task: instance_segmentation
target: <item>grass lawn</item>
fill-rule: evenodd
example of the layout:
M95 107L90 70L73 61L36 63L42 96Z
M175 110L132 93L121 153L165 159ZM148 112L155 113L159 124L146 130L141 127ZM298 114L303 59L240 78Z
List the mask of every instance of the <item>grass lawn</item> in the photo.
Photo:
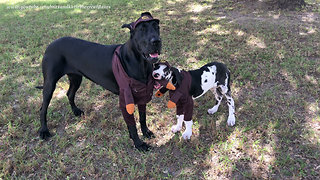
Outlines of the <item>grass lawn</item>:
M263 2L240 0L235 1L221 0L196 1L192 0L151 1L107 0L80 1L60 0L0 0L0 163L0 179L160 179L320 179L320 173L320 26L320 0L307 0L309 6L296 11L282 11L270 9ZM135 21L143 11L150 11L155 17L160 19L163 48L162 60L166 60L173 65L187 70L199 67L211 61L219 61L225 63L231 71L233 95L236 106L236 127L229 127L225 124L229 112L225 101L215 115L208 115L206 110L214 105L214 96L209 93L196 100L193 119L195 123L192 139L188 142L181 139L181 134L172 134L169 129L175 122L175 111L166 108L167 96L161 99L155 98L148 104L147 121L149 127L155 134L157 138L144 140L155 147L152 151L145 153L138 152L129 138L125 123L118 108L118 97L88 80L84 79L76 97L76 102L81 109L85 111L85 116L77 119L72 113L66 95L69 81L64 76L58 83L48 111L48 127L54 135L49 141L39 140L38 131L40 127L39 112L42 100L41 92L34 87L42 84L41 60L47 45L59 37L72 36L104 44L114 44L125 43L129 36L128 29L121 29L122 24ZM69 9L45 8L51 5L68 6L76 5L79 7ZM78 6L101 5L102 9L83 9Z

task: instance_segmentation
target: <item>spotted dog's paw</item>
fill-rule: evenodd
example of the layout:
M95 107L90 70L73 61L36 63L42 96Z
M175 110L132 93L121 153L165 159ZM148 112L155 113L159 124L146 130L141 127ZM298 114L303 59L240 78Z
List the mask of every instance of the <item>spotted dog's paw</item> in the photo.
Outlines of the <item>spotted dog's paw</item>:
M175 125L173 126L172 126L171 130L174 134L175 133L179 131L181 131L182 127L183 126Z
M182 135L183 139L185 139L186 140L191 138L192 133L192 129L193 121L192 120L190 121L184 121L186 128L186 130L184 131Z
M218 106L214 106L213 108L209 109L208 110L208 114L212 114L211 115L217 112L218 110Z
M183 139L188 140L186 139L190 139L192 134L192 130L188 130L186 129L183 133L182 135Z
M227 122L229 126L234 126L235 124L235 115L233 114L234 115L229 115Z

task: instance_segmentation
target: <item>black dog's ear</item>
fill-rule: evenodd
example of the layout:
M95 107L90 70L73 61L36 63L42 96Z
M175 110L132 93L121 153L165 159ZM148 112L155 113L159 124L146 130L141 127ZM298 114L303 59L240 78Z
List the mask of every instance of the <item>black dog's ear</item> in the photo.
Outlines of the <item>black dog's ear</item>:
M131 32L132 29L132 25L130 24L124 24L120 27L123 28L128 28Z
M143 12L142 14L141 12L141 17L146 15L152 17L153 19L153 17L150 12Z
M183 79L183 76L177 68L171 67L171 69L170 69L173 73L173 77L172 82L173 84L177 84L179 86L181 83Z

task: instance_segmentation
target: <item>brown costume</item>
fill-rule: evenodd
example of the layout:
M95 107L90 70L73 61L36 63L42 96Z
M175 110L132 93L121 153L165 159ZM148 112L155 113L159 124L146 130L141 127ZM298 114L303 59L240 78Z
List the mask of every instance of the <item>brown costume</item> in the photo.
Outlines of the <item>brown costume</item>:
M112 62L112 67L114 75L119 86L120 91L119 96L119 102L120 108L122 112L127 125L135 125L134 115L133 117L134 104L137 104L139 111L144 112L146 111L146 104L151 101L153 93L154 80L150 74L147 84L145 84L128 76L123 68L119 57L120 51L121 46L118 46L115 51Z
M168 104L169 107L170 101L176 104L177 110L176 114L179 115L184 115L184 121L188 121L192 120L193 109L193 105L194 105L192 97L189 92L190 91L191 83L192 78L189 72L185 71L182 71L180 72L183 77L183 79L178 87L176 87L176 90L170 90L169 92L170 100Z

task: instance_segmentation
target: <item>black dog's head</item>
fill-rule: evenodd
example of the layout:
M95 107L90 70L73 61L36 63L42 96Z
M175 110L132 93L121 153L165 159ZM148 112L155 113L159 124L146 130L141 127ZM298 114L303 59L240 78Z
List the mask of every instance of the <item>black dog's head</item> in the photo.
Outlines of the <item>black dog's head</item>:
M164 80L164 79L169 81L171 80L173 84L178 86L180 85L183 78L182 73L181 75L180 70L174 67L172 67L166 62L164 63L157 63L154 65L154 69L152 73L153 78L157 80Z
M158 62L162 44L161 43L160 32L159 21L158 19L154 19L150 13L148 12L144 12L146 13L142 13L140 18L136 21L129 24L126 24L122 25L122 28L129 28L130 30L130 38L135 48L142 57L149 62L154 63Z

